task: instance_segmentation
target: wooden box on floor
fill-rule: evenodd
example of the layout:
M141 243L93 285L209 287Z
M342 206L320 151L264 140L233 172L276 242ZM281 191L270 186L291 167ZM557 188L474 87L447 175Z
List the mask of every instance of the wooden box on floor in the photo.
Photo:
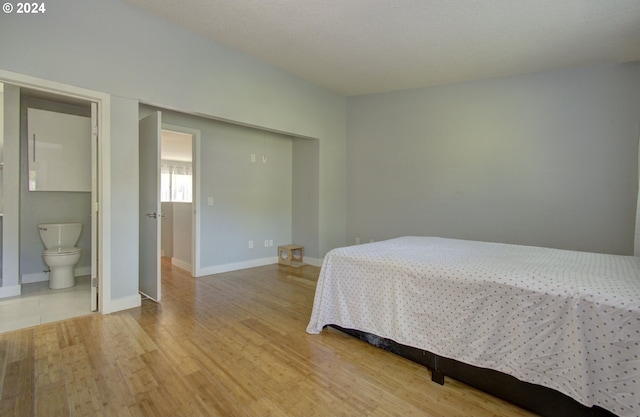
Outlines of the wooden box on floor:
M284 265L293 266L297 266L303 264L304 247L297 245L292 244L290 245L286 245L278 246L278 263Z

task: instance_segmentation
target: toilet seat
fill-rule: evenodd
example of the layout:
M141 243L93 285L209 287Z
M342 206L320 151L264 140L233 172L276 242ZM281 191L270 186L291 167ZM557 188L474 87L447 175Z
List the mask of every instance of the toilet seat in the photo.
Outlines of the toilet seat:
M44 255L51 256L61 256L72 255L77 254L81 252L81 249L76 247L59 247L61 248L48 249L44 251Z

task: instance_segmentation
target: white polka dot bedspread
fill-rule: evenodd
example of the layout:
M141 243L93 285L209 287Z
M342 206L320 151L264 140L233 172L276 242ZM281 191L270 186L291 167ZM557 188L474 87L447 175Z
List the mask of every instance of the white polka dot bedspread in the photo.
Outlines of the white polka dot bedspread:
M620 416L640 416L640 258L515 245L429 237L403 237L384 241L335 249L326 254L317 285L313 309L307 332L317 335L327 323L364 331L472 365L498 370L522 380L555 389L588 406L597 405Z

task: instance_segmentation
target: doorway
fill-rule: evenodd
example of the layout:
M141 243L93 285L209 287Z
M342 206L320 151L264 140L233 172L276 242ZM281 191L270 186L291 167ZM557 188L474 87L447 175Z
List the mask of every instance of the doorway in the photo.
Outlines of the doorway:
M59 90L54 92L42 87L27 86L6 82L5 86L10 93L7 105L8 124L14 126L8 130L2 128L3 159L2 192L3 201L8 202L3 209L3 222L11 226L2 230L3 253L2 262L3 279L0 289L0 298L1 307L10 308L12 321L3 321L1 330L14 329L87 314L101 309L98 294L98 231L99 215L97 211L98 191L98 126L99 112L98 103L87 97L81 97ZM27 157L27 109L39 109L50 114L71 115L87 119L86 141L91 143L87 148L86 159L83 163L91 180L89 188L82 192L46 191L29 191L29 172ZM75 283L72 287L56 290L49 289L47 267L43 261L43 245L39 236L37 223L70 223L82 223L83 230L76 246L82 249L81 258L74 268Z
M193 185L193 134L166 129L161 131L161 210L162 214L161 229L161 256L166 259L172 264L193 274Z
M161 267L163 228L163 221L165 226L165 234L171 229L171 245L165 235L165 253L170 252L175 265L190 272L193 276L197 268L198 256L198 236L199 212L194 209L199 201L198 184L198 159L200 135L199 130L162 123L162 112L153 110L140 119L139 151L140 206L139 255L139 291L143 296L160 303L162 295ZM164 153L164 170L163 166L163 130L168 149ZM168 182L164 189L161 185L163 175ZM181 223L179 227L173 227L177 221ZM174 244L178 238L180 245ZM172 225L169 230L169 219ZM180 233L173 233L176 229Z

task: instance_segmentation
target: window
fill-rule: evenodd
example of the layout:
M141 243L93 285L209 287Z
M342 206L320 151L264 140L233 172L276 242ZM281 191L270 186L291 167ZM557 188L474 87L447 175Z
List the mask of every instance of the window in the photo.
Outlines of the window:
M167 163L163 161L161 168L161 202L192 202L192 170L191 166L184 163Z

